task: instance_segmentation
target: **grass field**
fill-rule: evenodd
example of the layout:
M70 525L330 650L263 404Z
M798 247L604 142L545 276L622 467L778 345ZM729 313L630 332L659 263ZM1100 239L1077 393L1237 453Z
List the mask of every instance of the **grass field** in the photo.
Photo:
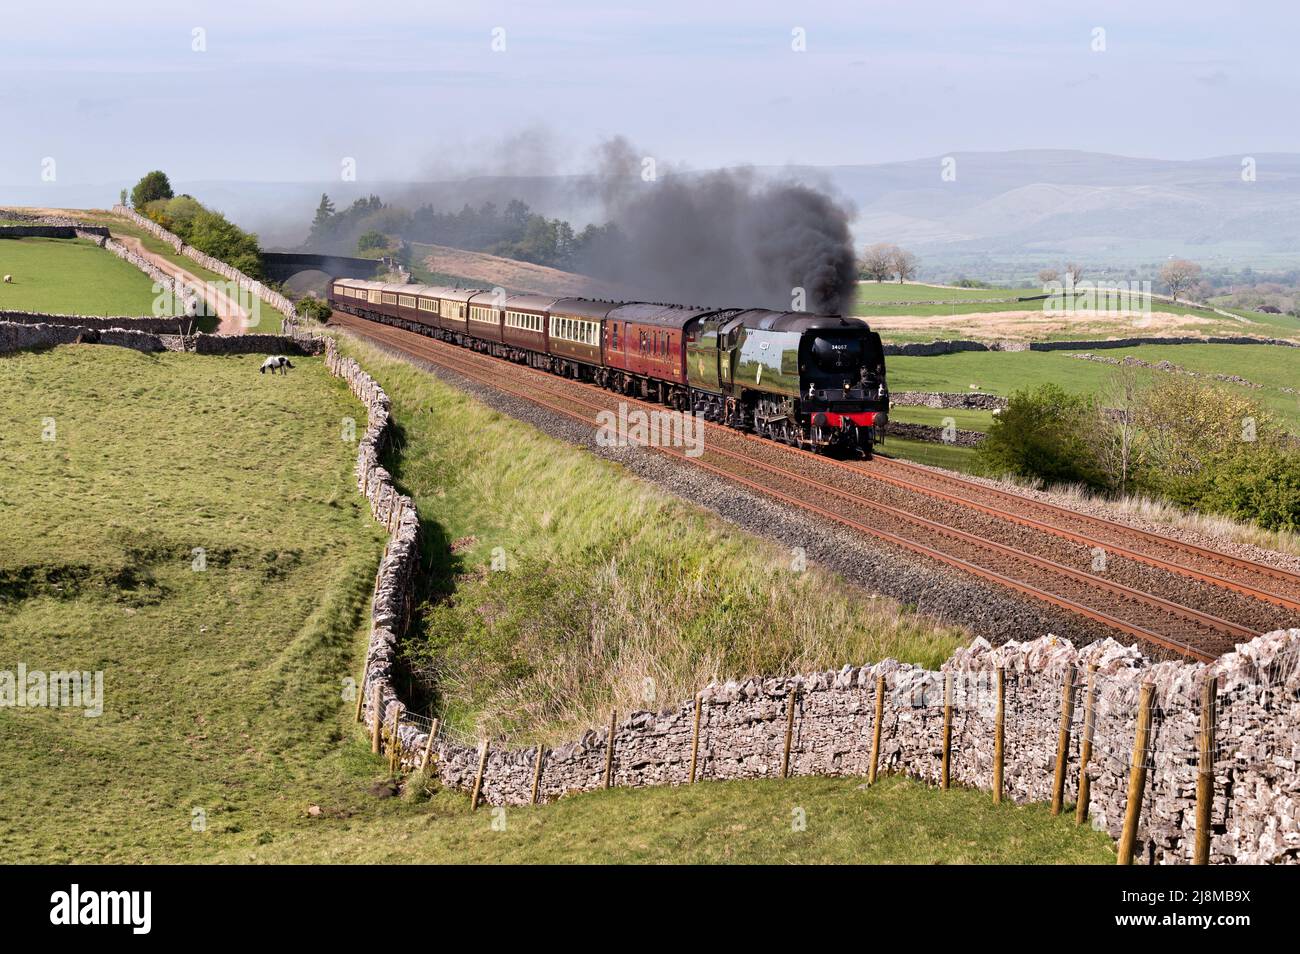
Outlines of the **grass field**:
M867 790L860 779L798 778L739 782L707 782L688 787L604 791L566 798L550 806L467 813L465 795L440 795L413 814L343 820L322 819L311 832L300 831L267 846L231 852L221 860L272 863L291 861L391 863L743 863L776 864L843 863L894 864L1114 864L1114 850L1107 835L1074 826L1071 812L1053 819L1047 806L991 805L988 793L969 790L940 791L903 778L885 778ZM794 822L800 811L807 827L797 831Z
M153 314L153 281L138 269L89 241L77 239L24 238L20 239L0 239L0 273L13 275L13 284L0 284L0 309L86 315L139 316Z
M940 467L959 472L968 473L973 472L975 449L970 448L889 436L877 451L881 456L898 458L936 467Z
M1300 335L1300 320L1290 316L1234 311L1241 321L1216 313L1210 308L1152 298L1150 319L1140 323L1135 318L1104 312L1082 310L1067 316L1048 316L1044 300L1016 300L1041 294L1037 289L1009 288L967 289L908 284L867 282L858 284L854 313L867 318L887 341L904 342L949 338L1049 340L1066 340L1159 334L1246 335L1295 338Z
M0 708L0 851L7 861L151 860L197 858L229 838L247 839L297 823L305 801L355 790L357 749L343 744L341 680L355 673L363 641L359 627L383 539L350 484L355 445L339 441L340 420L361 408L312 358L290 377L259 376L260 356L208 358L92 346L0 357L0 453L7 471L0 487L0 631L5 635L0 669L103 671L103 715L87 719L78 709ZM190 830L194 808L207 814L207 837ZM196 546L204 549L205 569L195 572Z
M373 861L1106 862L1114 858L1107 838L1037 807L993 806L986 792L938 791L898 778L864 793L858 779L800 779L600 793L507 813L507 831L493 832L491 812L467 813L465 796L439 792L431 802L388 797L380 758L369 755L342 689L364 654L364 611L382 541L352 484L354 445L339 440L340 422L361 408L312 358L286 378L257 376L258 357L204 358L90 346L0 357L0 453L8 468L0 494L0 670L101 670L104 714L92 719L73 709L0 707L0 851L9 862ZM440 388L420 388L390 367L379 369L406 432L401 479L420 488L424 515L455 516L459 524L427 527L431 541L468 530L485 539L516 522L487 509L503 442L534 476L568 475L579 492L592 485L564 448ZM620 539L651 543L682 510L634 490L628 506L643 526L620 521L610 531ZM572 558L593 542L576 503L557 500L546 524L556 553ZM690 637L725 644L748 618L744 601L724 606ZM486 426L481 438L458 445L431 424L441 405ZM724 559L736 559L735 535L694 517ZM542 539L519 537L510 552L546 551ZM808 576L812 595L839 592L834 583ZM807 831L791 831L793 809L806 811ZM205 548L205 569L196 572L194 547ZM601 478L614 469L592 463Z
M950 419L958 429L987 431L993 420L993 412L976 409L954 408L943 409L918 406L907 406L899 405L891 408L889 415L891 421L922 424L939 427L945 426Z
M1052 382L1073 393L1090 394L1105 388L1114 375L1116 366L1069 357L1072 352L971 352L929 357L894 356L888 359L889 384L893 391L913 390L967 392L973 383L983 391L1006 396L1017 390ZM1167 360L1191 370L1238 375L1264 387L1257 389L1226 383L1221 386L1238 389L1274 412L1295 431L1300 432L1300 398L1279 389L1283 387L1300 387L1300 349L1263 345L1150 345L1124 349L1109 349L1098 353L1121 361L1128 354L1152 363ZM1163 376L1170 373L1152 369L1138 369L1144 376Z
M940 301L945 302L970 302L974 300L1026 297L1042 294L1037 288L1011 288L1007 287L977 288L949 287L914 283L860 281L857 286L856 298L859 304L880 303Z

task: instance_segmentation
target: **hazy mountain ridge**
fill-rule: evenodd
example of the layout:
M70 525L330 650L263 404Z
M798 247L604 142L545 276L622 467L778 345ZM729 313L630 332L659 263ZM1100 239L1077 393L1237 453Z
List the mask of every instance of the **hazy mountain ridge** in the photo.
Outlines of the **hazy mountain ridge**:
M955 180L943 181L943 156L871 165L755 167L762 174L803 180L829 188L857 207L852 229L859 244L888 240L918 252L926 273L962 267L978 259L995 259L1004 266L1027 269L1073 254L1093 256L1093 262L1135 265L1179 254L1195 256L1205 264L1277 266L1280 258L1300 251L1300 153L1254 154L1256 180L1242 181L1242 156L1224 156L1186 161L1129 157L1069 150L1023 150L997 153L955 152ZM302 241L322 191L340 208L372 192L387 202L413 207L430 201L444 210L519 197L541 214L566 217L579 227L600 214L580 175L563 176L484 176L444 182L299 182L177 181L176 189L194 194L259 234L268 247L293 247ZM117 189L88 186L53 186L36 189L0 189L4 202L49 205L111 205Z

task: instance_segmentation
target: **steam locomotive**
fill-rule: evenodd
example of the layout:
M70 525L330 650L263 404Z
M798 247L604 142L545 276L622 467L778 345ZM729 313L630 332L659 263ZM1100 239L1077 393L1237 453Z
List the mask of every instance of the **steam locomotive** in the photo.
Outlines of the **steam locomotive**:
M870 456L887 418L889 398L881 337L860 319L758 309L713 308L530 295L505 296L501 290L463 289L335 278L328 287L330 307L361 318L401 328L645 400L651 400L781 442L829 454Z

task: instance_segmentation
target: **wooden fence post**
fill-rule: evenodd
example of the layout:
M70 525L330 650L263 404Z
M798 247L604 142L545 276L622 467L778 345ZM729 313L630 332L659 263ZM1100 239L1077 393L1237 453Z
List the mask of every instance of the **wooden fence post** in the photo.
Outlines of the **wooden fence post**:
M395 706L389 737L389 767L390 775L396 775L400 770L401 748L399 731L402 708L399 704Z
M701 718L702 694L697 692L694 709L689 780L688 784L693 784L696 779Z
M604 777L604 789L612 788L613 770L614 739L616 724L617 710L611 710L610 724L607 745L606 759Z
M1154 685L1145 682L1141 687L1138 712L1123 828L1117 856L1117 865L1131 865L1133 857L1146 779L1146 759L1151 723L1151 714Z
M433 745L440 726L440 720L436 718L432 720L426 744L421 761L421 769L427 771L429 764Z
M781 767L781 778L787 778L789 773L789 761L792 743L794 715L797 689L791 684L787 699L787 713L783 753Z
M366 670L363 666L363 670L357 685L357 703L355 709L355 722L361 722L364 707L365 695Z
M885 684L885 675L879 674L876 681L875 719L868 777L868 785L874 784L877 778L881 743Z
M993 784L993 803L998 805L1002 801L1004 784L1005 728L1005 669L1000 665L996 672L996 697Z
M941 789L947 790L950 786L950 773L952 718L953 711L952 702L952 673L945 671L942 750L941 773Z
M479 760L471 797L471 811L476 811L481 793L488 756L489 746L489 741L485 739L480 742L479 751Z
M544 747L539 743L535 760L534 772L531 793L530 803L536 805L538 800L542 771Z
M1074 682L1077 674L1075 666L1070 666L1066 671L1062 689L1061 721L1059 730L1051 806L1051 815L1059 815L1062 810L1066 770L1068 758L1071 725L1073 714Z
M1212 811L1215 779L1214 770L1216 735L1217 699L1217 677L1207 674L1202 685L1200 720L1198 772L1196 796L1196 834L1193 861L1194 865L1208 865L1210 852Z
M371 729L371 738L372 754L378 754L380 750L380 741L382 714L380 710L381 700L380 684L376 683L372 691L372 710L374 720Z
M1097 663L1091 663L1088 668L1088 681L1085 694L1083 727L1082 731L1078 794L1076 802L1076 824L1081 825L1087 822L1090 804L1090 781L1087 771L1091 760L1096 714L1096 683Z

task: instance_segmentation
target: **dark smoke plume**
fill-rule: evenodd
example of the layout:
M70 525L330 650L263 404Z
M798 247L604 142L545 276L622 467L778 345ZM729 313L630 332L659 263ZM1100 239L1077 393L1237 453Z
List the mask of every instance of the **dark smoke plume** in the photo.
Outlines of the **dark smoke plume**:
M642 157L621 137L600 147L600 171L585 182L603 204L606 217L618 226L621 239L587 250L583 271L634 288L654 299L691 304L760 306L790 311L796 287L805 289L804 311L843 314L850 304L858 272L849 225L853 212L824 192L796 181L765 180L749 169L659 174L653 182L642 178Z

